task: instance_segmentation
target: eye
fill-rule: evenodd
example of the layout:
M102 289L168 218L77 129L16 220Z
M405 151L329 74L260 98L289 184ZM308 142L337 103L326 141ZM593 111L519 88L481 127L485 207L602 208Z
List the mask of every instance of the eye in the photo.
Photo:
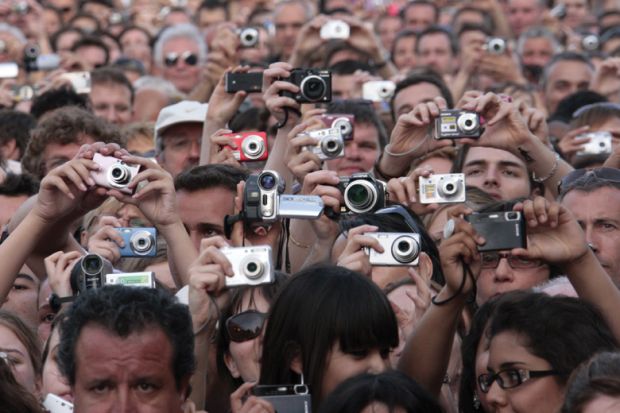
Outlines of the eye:
M368 350L353 350L348 352L349 355L356 359L361 359L359 360L366 358L368 355Z
M22 291L30 289L28 287L28 286L20 284L14 284L12 288L14 289L12 290Z
M104 394L110 390L110 385L107 383L100 383L95 385L90 388L90 391L99 395Z
M481 175L483 172L483 170L479 168L471 168L473 169L469 169L465 172L466 176L474 176Z
M137 385L137 390L143 393L151 393L155 391L156 390L156 386L150 383L146 382L142 382Z

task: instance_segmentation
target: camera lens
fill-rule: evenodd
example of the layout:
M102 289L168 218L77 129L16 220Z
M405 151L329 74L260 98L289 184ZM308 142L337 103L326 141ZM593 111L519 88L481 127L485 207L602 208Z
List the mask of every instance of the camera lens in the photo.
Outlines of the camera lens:
M264 264L256 257L249 257L243 262L241 266L243 274L249 279L256 279L262 276L264 271Z
M307 100L312 102L321 100L325 97L327 86L324 80L320 77L316 75L310 75L303 79L300 85L300 89L301 93Z
M132 251L136 254L141 255L145 255L152 249L154 242L152 234L146 231L139 231L132 236L130 240L130 247Z
M97 255L92 254L84 257L82 261L82 269L85 274L92 275L99 274L102 270L103 266L103 262L101 258Z
M254 159L259 158L264 152L264 148L265 148L263 140L259 136L255 135L248 136L243 142L241 149L247 158Z
M112 166L109 171L109 182L112 186L119 187L123 187L130 183L131 178L131 174L127 166L119 163L119 164Z
M355 180L346 187L344 195L344 201L347 207L354 213L364 213L372 210L376 203L377 197L377 191L374 185L366 180Z
M332 156L338 155L341 151L343 145L341 140L337 138L332 137L325 139L321 142L321 147L322 151L325 155Z
M247 47L251 47L255 45L258 41L258 37L259 35L258 30L257 30L253 28L245 28L247 29L243 29L240 33L240 40L243 46Z
M419 252L419 245L417 241L414 237L410 236L402 236L393 241L392 247L392 254L395 260L401 263L410 263L414 261L418 256Z
M351 135L353 127L349 119L345 118L338 118L332 123L332 127L334 128L338 128L340 131L342 136L345 137Z
M507 212L506 215L506 219L509 220L517 220L519 218L519 214L516 212Z
M458 117L457 121L457 125L461 131L468 133L472 133L477 129L479 124L478 117L476 113L463 113Z
M263 173L259 179L259 183L262 188L266 190L270 190L274 188L275 187L277 183L277 179L276 178L273 174L269 173Z
M438 192L441 196L446 198L451 197L458 193L459 189L461 188L461 184L458 179L450 178L452 179L447 179L442 182L438 187Z

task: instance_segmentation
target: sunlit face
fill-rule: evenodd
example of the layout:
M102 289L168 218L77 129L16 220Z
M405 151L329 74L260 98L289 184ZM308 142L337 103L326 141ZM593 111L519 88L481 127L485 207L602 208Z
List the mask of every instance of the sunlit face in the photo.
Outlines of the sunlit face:
M395 16L387 16L382 18L377 27L377 33L383 45L386 50L391 50L393 45L394 40L398 32L402 29L403 25L402 21L399 17Z
M404 18L405 28L420 32L436 22L438 16L436 15L435 8L427 4L421 4L419 5L411 6L407 8Z
M163 57L164 61L171 53L177 54L177 58L176 63L167 65L163 62L159 62L162 66L162 76L167 80L171 82L183 93L188 93L199 83L201 67L199 60L199 46L193 39L184 37L179 37L168 40L162 47ZM194 54L197 59L196 64L190 64L183 56L186 54Z
M539 22L542 15L542 9L539 4L539 0L510 0L508 4L508 20L514 34L517 37L531 26L535 25Z
M419 65L429 67L443 75L452 73L455 61L455 56L453 56L451 48L450 39L445 33L433 33L421 37L418 41L418 59Z
M131 92L126 86L115 83L108 83L106 84L96 84L92 86L90 96L91 101L94 114L99 117L104 119L109 122L118 125L125 125L131 122L133 113L131 97Z
M575 29L587 22L589 15L588 4L588 0L564 0L561 2L565 5L566 11L566 16L563 20L562 23L572 29Z
M521 56L522 63L525 65L530 65L542 67L546 66L551 59L554 53L553 45L550 39L543 37L536 37L532 38L529 38L524 42Z
M201 140L203 127L201 123L183 123L174 125L166 129L162 134L163 149L158 158L159 164L174 177L186 170L197 165L200 157Z
M345 157L326 161L327 169L332 170L337 172L339 176L349 176L354 173L371 171L380 153L379 134L375 126L371 124L361 123L355 123L353 139L345 141Z
M306 12L302 4L295 3L283 5L278 7L274 16L275 33L274 44L280 51L283 58L288 58L293 51L297 38L298 34L302 27L306 22Z
M398 39L394 46L394 52L392 57L395 65L401 71L405 70L409 70L415 67L416 61L416 55L415 50L417 38L416 36L406 36Z

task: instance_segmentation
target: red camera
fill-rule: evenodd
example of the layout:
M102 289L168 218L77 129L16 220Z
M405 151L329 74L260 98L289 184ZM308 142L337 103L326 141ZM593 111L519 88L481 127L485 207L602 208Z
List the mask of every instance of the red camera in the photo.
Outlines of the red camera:
M242 162L253 161L262 161L268 159L268 147L266 133L264 132L253 132L243 132L224 135L231 137L233 141L236 145L238 149L233 149L229 146L224 146L232 149L235 159Z

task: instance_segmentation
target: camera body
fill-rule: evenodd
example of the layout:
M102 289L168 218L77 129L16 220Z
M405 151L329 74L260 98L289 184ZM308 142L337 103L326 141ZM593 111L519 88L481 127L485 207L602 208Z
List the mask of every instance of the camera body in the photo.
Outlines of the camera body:
M320 34L321 39L329 40L334 39L345 40L349 38L350 34L350 26L345 22L341 20L330 20L321 27Z
M153 272L135 272L131 273L114 273L106 274L105 279L105 285L121 285L133 287L156 288L155 277Z
M262 161L268 159L268 146L266 134L265 132L242 132L240 133L234 133L224 136L230 136L236 145L238 149L231 149L236 160L243 162L254 161Z
M50 413L71 413L75 410L73 404L52 393L48 393L45 399L42 404L46 411Z
M362 92L364 100L368 100L374 102L379 102L388 101L393 95L396 87L394 82L390 81L368 81L363 84Z
M71 84L76 93L81 94L89 94L91 90L91 79L90 72L83 71L81 72L70 72L62 74L61 77L68 80Z
M293 69L289 78L283 79L299 87L300 91L298 93L294 93L287 91L282 92L282 96L290 97L294 99L299 103L322 103L331 102L332 97L331 74L330 70L314 69Z
M510 250L516 248L526 248L527 241L526 236L526 227L524 218L521 212L517 211L500 211L502 212L479 213L466 216L465 219L470 222L478 234L485 238L486 244L478 246L478 251L484 252L489 251Z
M78 292L85 292L86 290L100 288L105 284L105 276L113 272L113 268L110 262L109 262L97 254L87 254L80 259L75 263L70 276L70 282L72 290L74 294Z
M355 119L354 115L346 114L324 114L320 116L320 118L326 128L338 128L344 140L349 140L353 138L354 128L354 123Z
M369 257L370 264L374 266L414 266L418 265L420 249L420 236L416 233L401 233L379 232L364 233L364 235L377 239L384 250L382 254L366 246L365 250Z
M112 189L116 189L123 193L132 194L133 190L129 189L127 186L139 172L141 166L135 165L130 165L117 158L109 156L104 156L96 152L92 160L102 168L100 170L91 172L91 176L97 185Z
M263 76L263 72L236 73L232 72L227 72L225 75L225 91L228 93L235 93L239 91L244 91L250 93L257 93L262 91Z
M335 159L344 157L345 153L345 144L339 128L329 128L325 129L315 130L306 132L307 135L318 140L317 144L313 146L307 146L302 149L307 150L312 152L318 156L322 160Z
M491 37L487 39L487 40L483 48L490 54L501 55L506 52L507 45L505 40L501 38L497 37Z
M583 36L581 40L581 44L584 51L590 52L599 50L600 45L600 41L599 37L595 34L589 33L584 35Z
M43 71L49 71L54 70L60 67L61 59L59 55L55 54L42 54L38 45L34 44L29 44L24 48L23 57L23 66L26 72Z
M312 413L311 397L306 385L301 384L299 385L257 385L252 390L253 395L268 401L274 408L275 412L298 413Z
M157 233L156 228L150 227L123 227L119 228L115 228L121 235L124 241L124 247L120 248L121 257L155 257L157 253Z
M455 109L441 111L439 115L435 120L435 139L479 138L483 131L481 124L480 116L475 112Z
M424 204L437 203L458 203L465 202L466 198L465 187L465 178L464 174L459 173L457 174L442 174L432 175L427 178L423 177L419 177L419 185L420 203Z
M604 131L600 131L598 132L592 132L577 136L583 138L590 138L590 141L584 144L583 148L578 152L577 151L577 156L597 155L602 154L612 154L612 137L611 133Z
M239 36L240 46L243 48L252 48L257 46L259 41L259 32L257 28L251 27L244 27L237 30L238 36Z
M230 262L234 273L233 277L226 277L225 282L228 287L247 285L257 285L271 283L275 281L274 270L272 260L271 247L267 245L265 246L229 247L220 248L220 250Z
M340 213L348 214L349 213L360 214L372 212L385 207L387 198L387 185L383 182L376 179L368 173L359 173L346 177L340 177L340 181L338 185L339 190L343 193L344 205L341 205Z

